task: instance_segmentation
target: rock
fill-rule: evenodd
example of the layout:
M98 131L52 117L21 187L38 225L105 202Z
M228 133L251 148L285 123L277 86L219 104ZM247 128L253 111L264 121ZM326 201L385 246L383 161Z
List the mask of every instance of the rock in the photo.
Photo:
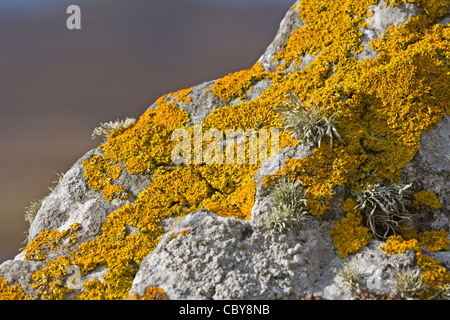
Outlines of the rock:
M367 58L373 59L377 57L378 53L371 48L370 42L386 33L386 29L390 26L398 26L407 22L410 17L413 17L424 13L424 10L420 8L414 3L401 3L396 7L386 7L386 2L382 0L377 5L372 7L371 10L374 14L368 20L369 27L359 30L363 33L361 40L364 46L363 52L357 54L356 56L358 60L363 60Z
M47 265L42 262L28 261L14 260L6 261L0 265L0 275L5 278L10 286L15 285L20 285L24 293L30 298L34 298L34 291L31 287L33 282L32 281L32 275L37 271L45 267Z
M430 213L423 213L417 227L420 229L449 230L450 224L449 214L450 210L450 116L445 116L432 131L422 133L419 151L411 162L408 163L403 172L403 180L407 183L414 183L418 189L431 191L438 195L442 207L432 214Z
M315 287L320 288L323 280L319 281L326 267L324 263L336 258L336 253L326 233L327 225L313 222L304 229L281 237L262 228L254 228L251 222L221 217L205 210L201 210L180 219L172 231L165 235L158 246L143 262L133 284L130 294L136 293L141 296L149 286L159 287L166 291L169 299L298 299L308 293L312 293ZM173 236L183 230L189 230L188 234Z
M281 20L280 26L275 38L272 42L268 47L263 55L258 60L266 71L276 71L276 70L280 63L275 62L273 61L276 54L278 52L286 46L287 42L291 35L293 31L302 27L307 24L301 20L298 11L298 6L301 1L296 1L295 5L291 7L282 21Z
M101 228L108 215L123 206L124 204L134 202L133 198L125 200L113 199L110 203L101 195L101 191L95 191L89 188L87 184L87 179L82 175L85 171L82 162L94 156L104 154L100 149L94 149L85 154L81 159L76 162L59 183L51 194L44 199L42 205L29 229L28 244L44 231L49 230L57 230L59 231L68 230L72 224L77 223L81 225L81 230L77 235L78 243L83 243L92 240L101 234ZM122 170L122 173L116 181L117 184L122 185L131 192L134 198L149 186L150 178L140 175L130 175L126 170ZM66 254L68 252L55 251L49 258ZM15 259L23 259L23 255L19 254ZM60 248L64 250L64 245Z
M330 276L331 284L325 287L321 292L317 292L317 294L331 300L354 299L354 294L349 289L340 272L344 266L354 269L359 275L359 290L364 290L379 295L395 293L396 281L399 272L415 267L415 254L410 251L402 254L392 255L388 255L379 249L384 243L378 241L372 240L369 245L364 248L359 252L347 258L340 261L340 267L335 269L335 274Z
M342 183L334 185L328 209L320 216L310 215L303 225L286 233L278 233L267 228L264 221L274 208L270 198L271 190L263 185L264 179L280 171L291 160L307 160L323 150L312 144L298 144L294 147L285 146L252 172L254 183L254 199L249 220L221 216L211 208L197 207L188 214L180 218L176 213L154 225L137 227L139 222L123 225L116 221L118 229L109 247L114 249L124 243L136 250L120 261L123 273L125 296L143 295L149 287L156 287L165 291L169 299L374 299L394 298L397 275L408 268L417 268L416 254L410 250L400 254L388 255L380 248L386 243L372 240L361 250L341 259L329 232L347 214L341 210L342 203L352 195L349 184ZM89 187L83 161L105 154L100 147L90 151L74 164L51 194L43 202L29 230L28 245L48 232L69 230L75 222L81 226L76 233L76 243L70 247L65 240L57 245L45 245L45 256L39 261L28 261L24 253L17 254L16 259L0 264L0 276L6 279L9 285L20 284L26 294L35 298L31 276L46 266L45 262L76 254L80 245L103 239L105 222L134 204L143 205L136 199L152 187L156 174L129 174L124 163L118 163L122 171L113 183L124 187L131 196L122 200L117 198L107 201L100 190L96 191ZM274 100L296 87L298 78L307 77L312 83L307 83L309 92L320 91L319 96L339 95L337 99L328 98L336 103L354 100L358 108L366 108L371 97L364 96L364 88L340 95L346 88L330 81L337 73L320 65L321 52L304 53L298 66L293 62L281 72L277 73L285 61L273 60L279 51L285 49L295 31L307 26L299 14L300 0L286 13L274 40L258 61L266 73L271 73L271 77L256 77L249 87L245 87L245 94L226 103L213 93L214 80L190 88L184 100L178 101L173 94L165 96L167 102L175 103L189 115L187 127L198 125L215 110L228 107L240 114L242 108L257 108L259 103L271 104L264 99L275 92ZM414 191L428 190L436 193L442 207L432 212L419 212L412 223L418 232L433 230L449 230L450 193L450 119L448 113L429 131L423 132L420 137L420 147L410 162L401 168L401 183L412 183ZM401 26L426 11L414 3L401 3L393 8L380 0L376 6L367 9L374 13L367 21L367 27L358 27L364 50L357 54L348 49L349 61L377 62L378 53L369 44L386 33L389 26ZM79 280L73 291L66 294L64 299L74 299L87 290L81 284L88 279L93 287L101 288L111 269L104 254ZM161 230L163 234L151 252L139 257L140 235ZM345 266L359 271L359 295L349 291L341 271ZM342 159L338 159L316 175L319 180L328 175L339 181L345 181L336 170ZM388 137L377 137L375 124L357 130L368 130L367 135L376 140L372 148L383 144ZM448 268L450 263L449 250L431 253L425 252ZM194 198L184 199L184 194L169 204L182 210ZM448 28L449 13L439 18L438 23ZM209 183L206 188L210 198L218 189ZM358 112L347 126L366 116ZM88 266L91 258L105 253L93 252L86 258ZM312 65L322 74L309 74ZM365 150L365 156L376 154L377 150ZM93 296L101 299L109 284L101 292ZM280 86L283 81L294 81L286 87ZM231 87L243 79L231 79ZM231 205L236 205L241 199L233 198ZM322 153L324 157L330 156L334 151ZM159 108L156 101L149 109ZM313 10L327 11L325 6ZM357 147L367 148L362 141ZM308 178L317 178L308 171ZM318 78L326 82L317 85ZM232 176L226 182L235 182ZM243 198L250 194L238 194ZM347 166L353 165L351 158ZM328 187L326 183L317 187Z

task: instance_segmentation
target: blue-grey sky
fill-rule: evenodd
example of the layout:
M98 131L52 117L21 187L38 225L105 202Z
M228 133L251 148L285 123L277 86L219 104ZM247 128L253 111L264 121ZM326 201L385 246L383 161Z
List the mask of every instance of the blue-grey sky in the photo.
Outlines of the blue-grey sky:
M66 3L69 4L75 4L80 5L84 2L90 1L88 0L0 0L0 13L11 12L17 12L34 11L42 9L46 9L50 8L56 4ZM294 0L196 0L202 2L227 4L232 5L247 5L268 4L272 4L278 6L284 6L288 4L294 3ZM96 1L95 0L91 0L90 2Z

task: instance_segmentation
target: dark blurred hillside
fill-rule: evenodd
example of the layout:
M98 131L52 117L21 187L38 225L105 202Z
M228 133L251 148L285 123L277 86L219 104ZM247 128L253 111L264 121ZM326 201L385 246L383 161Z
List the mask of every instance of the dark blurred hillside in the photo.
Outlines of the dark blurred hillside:
M0 204L0 263L15 256L22 245L27 224L24 220L24 208L34 199L39 199L48 193L47 187L56 179L56 173L66 172L76 160L100 142L91 140L91 132L99 123L126 117L138 117L161 95L221 77L229 73L252 66L275 36L279 23L290 5L284 1L270 4L237 5L216 4L212 1L176 0L81 1L82 17L82 31L69 31L66 27L66 1L50 5L33 13L0 14Z

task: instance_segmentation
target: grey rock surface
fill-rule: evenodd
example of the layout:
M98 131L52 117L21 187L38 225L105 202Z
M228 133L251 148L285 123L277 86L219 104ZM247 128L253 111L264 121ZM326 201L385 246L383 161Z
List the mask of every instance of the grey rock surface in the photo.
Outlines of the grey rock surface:
M332 300L353 299L353 294L349 289L342 275L341 271L343 267L348 267L355 270L359 275L359 289L369 291L379 295L395 293L396 281L399 273L407 270L416 268L415 255L412 251L408 251L402 254L388 255L379 249L384 243L376 240L372 240L369 245L365 247L359 252L341 261L340 267L336 268L332 283L316 294Z
M413 183L418 190L428 190L437 194L442 207L433 213L427 212L422 213L416 222L416 228L421 231L428 229L440 230L443 229L448 231L450 227L450 135L450 116L445 116L432 131L424 132L421 137L419 152L415 156L413 160L404 168L402 179L407 183Z
M413 17L424 13L424 10L412 3L401 3L396 7L386 6L386 2L382 0L375 6L373 6L371 10L373 14L368 21L368 27L360 30L363 34L361 37L361 41L364 46L363 52L357 54L356 56L358 60L363 60L367 58L374 59L377 57L378 53L371 48L370 43L373 40L378 38L382 35L386 33L386 29L391 25L396 26L400 26L407 22L410 17Z
M59 231L68 230L72 224L77 223L81 226L80 230L77 234L78 244L84 243L92 240L101 234L101 228L107 216L127 203L132 203L139 193L149 187L150 177L139 175L130 175L126 170L122 170L121 174L115 183L122 185L134 196L125 200L114 199L110 202L106 201L101 192L90 189L87 183L87 179L82 175L85 171L82 163L96 155L100 155L104 152L99 149L94 149L87 153L73 165L71 169L67 172L51 194L45 198L34 220L29 229L28 244L44 231L49 230L57 230ZM64 246L57 250L49 250L47 253L47 260L54 260L54 258L67 253L68 248ZM25 259L22 252L14 259L19 260ZM71 250L77 247L70 247Z
M0 276L4 277L10 286L19 284L26 295L30 297L34 297L34 293L32 287L32 275L37 271L47 266L42 262L29 261L13 260L8 260L0 265Z
M281 62L273 61L276 54L285 47L293 31L302 27L307 24L303 21L302 21L299 15L298 8L300 0L295 1L295 8L291 7L288 11L283 20L281 21L279 29L273 41L268 47L263 55L258 60L266 71L276 71L277 67L281 64Z
M158 246L142 263L130 293L142 294L148 286L158 286L166 291L169 299L296 299L317 288L324 286L322 274L328 269L325 265L337 255L326 233L327 225L313 222L305 229L286 235L274 234L263 229L252 227L252 222L220 217L214 213L202 210L182 218L171 232L165 235ZM174 234L188 229L188 234L174 237Z

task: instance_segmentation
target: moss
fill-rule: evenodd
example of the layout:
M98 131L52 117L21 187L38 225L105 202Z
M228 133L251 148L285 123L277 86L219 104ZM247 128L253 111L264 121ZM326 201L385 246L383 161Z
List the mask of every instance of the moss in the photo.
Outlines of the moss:
M10 286L9 287L6 279L2 277L0 277L0 301L3 300L33 300L25 294L20 284Z

